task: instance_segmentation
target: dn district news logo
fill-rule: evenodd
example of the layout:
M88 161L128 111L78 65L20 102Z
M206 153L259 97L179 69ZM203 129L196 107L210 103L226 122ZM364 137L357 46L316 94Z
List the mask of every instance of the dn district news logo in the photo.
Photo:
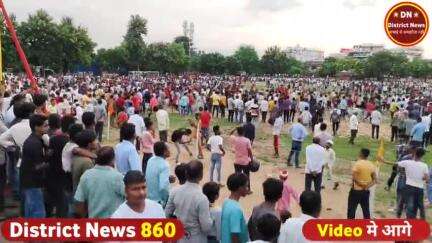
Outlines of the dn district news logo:
M426 11L422 7L415 3L409 2L402 2L393 6L387 13L385 19L384 25L387 36L395 43L402 46L412 46L417 44L423 40L427 34L429 27L429 20Z

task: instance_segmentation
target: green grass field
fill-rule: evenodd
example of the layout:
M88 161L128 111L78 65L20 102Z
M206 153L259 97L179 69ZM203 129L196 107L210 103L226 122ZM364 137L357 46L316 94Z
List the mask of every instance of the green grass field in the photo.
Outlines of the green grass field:
M380 144L380 140L374 140L366 136L357 136L354 146L348 143L348 137L344 136L338 136L333 139L334 143L333 149L335 150L337 159L334 170L335 175L343 182L350 183L352 165L356 160L361 148L368 148L371 152L369 159L375 162L378 149ZM391 192L385 191L384 188L392 170L392 166L385 164L380 164L379 183L376 190L376 210L378 215L380 215L380 210L385 210L393 206L396 201L396 196L394 192L395 183ZM255 155L262 163L269 163L278 166L284 166L287 158L283 157L277 159L273 158L273 149L261 148L259 152ZM171 129L184 128L189 127L188 120L193 117L182 117L177 114L170 114ZM256 139L261 146L272 146L272 138L271 131L261 129L261 132L257 132ZM385 160L393 163L396 159L395 144L385 139L384 143L385 149ZM234 128L237 124L230 123L225 119L214 119L212 124L220 126L223 133L225 135ZM285 128L281 137L281 146L280 150L285 154L289 153L291 146L291 139ZM305 164L305 147L312 143L312 137L308 136L304 143L300 156L300 163ZM432 153L427 152L423 160L430 165L432 160ZM431 217L431 210L427 210L429 220ZM428 150L432 149L429 145Z

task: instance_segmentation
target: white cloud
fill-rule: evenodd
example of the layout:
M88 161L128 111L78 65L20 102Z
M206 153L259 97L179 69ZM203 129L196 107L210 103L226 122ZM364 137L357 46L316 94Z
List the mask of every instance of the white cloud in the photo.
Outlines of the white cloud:
M94 41L98 43L98 48L114 47L120 43L126 31L127 23L131 14L138 14L147 18L149 31L146 41L151 42L161 41L170 42L177 36L182 34L182 24L184 20L192 21L195 25L195 44L198 49L206 51L219 51L225 54L230 54L241 44L253 44L261 54L270 45L279 45L284 48L288 46L298 44L308 47L320 48L328 54L344 47L351 47L355 44L362 43L381 43L393 48L392 43L385 34L383 24L385 14L392 5L397 4L396 0L333 0L329 1L317 0L183 0L128 0L120 3L116 0L3 0L10 13L15 13L20 21L25 20L29 14L41 8L45 10L57 20L64 16L71 16L75 22L87 28ZM421 43L427 57L432 57L432 32ZM427 11L432 10L431 0L415 0ZM372 3L374 7L367 7Z
M247 5L247 9L249 9L257 12L266 11L273 12L282 11L282 10L295 8L299 6L301 6L301 2L296 0L249 0L249 2Z
M360 7L369 7L374 5L376 1L374 0L344 0L342 5L352 10L357 8Z

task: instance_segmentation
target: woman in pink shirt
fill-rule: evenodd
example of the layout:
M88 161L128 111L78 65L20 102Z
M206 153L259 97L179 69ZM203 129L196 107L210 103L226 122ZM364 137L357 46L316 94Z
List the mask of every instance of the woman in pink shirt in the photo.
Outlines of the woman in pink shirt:
M282 196L277 203L276 208L276 209L280 216L281 214L287 211L290 212L291 204L291 198L293 198L298 204L299 202L299 196L297 191L289 184L288 179L288 171L284 170L283 172L282 170L279 176L280 178L283 182L283 187Z
M146 130L143 135L141 141L141 150L143 153L142 170L145 175L148 160L153 156L153 148L155 141L156 143L155 134L155 130L154 125L150 118L149 119L148 117L144 119Z

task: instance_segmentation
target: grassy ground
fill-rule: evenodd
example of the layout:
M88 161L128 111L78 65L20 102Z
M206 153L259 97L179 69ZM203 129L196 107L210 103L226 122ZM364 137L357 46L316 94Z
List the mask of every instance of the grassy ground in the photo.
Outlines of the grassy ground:
M379 140L374 140L367 136L357 136L354 146L348 143L348 137L342 136L333 138L334 144L333 148L335 151L337 159L334 170L334 174L341 183L349 184L351 179L351 169L353 164L356 160L361 148L366 148L371 149L370 160L375 162L377 152L380 144ZM265 125L259 125L264 127L257 129L256 145L254 147L254 154L261 162L271 164L278 167L284 167L286 162L286 154L289 153L291 146L291 139L285 129L281 137L281 146L280 150L284 152L284 157L277 159L273 158L272 136L270 128ZM378 164L380 168L378 185L376 191L375 198L375 212L378 217L390 217L394 214L388 212L389 208L393 208L396 201L394 185L390 192L384 190L387 180L391 174L392 166L385 164ZM177 114L170 114L171 130L184 127L189 127L188 120L192 117L182 117ZM396 159L395 144L388 141L384 141L385 151L384 159L393 163ZM225 135L237 125L230 123L225 119L214 119L212 125L219 125L222 131ZM312 137L309 135L303 144L303 149L300 155L300 163L305 164L305 147L312 142ZM432 160L432 153L428 152L423 159L430 165ZM432 219L432 214L431 210L427 210L427 218Z

